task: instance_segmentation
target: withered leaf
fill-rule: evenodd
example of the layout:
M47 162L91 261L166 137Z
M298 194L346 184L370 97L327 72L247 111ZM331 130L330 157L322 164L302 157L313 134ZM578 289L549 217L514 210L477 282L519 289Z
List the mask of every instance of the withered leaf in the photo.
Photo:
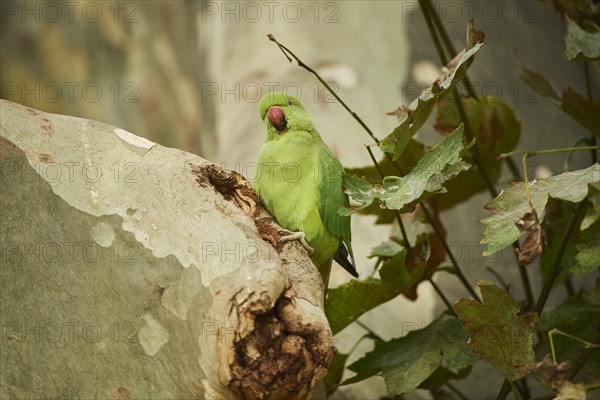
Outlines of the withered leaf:
M531 210L518 219L515 223L520 232L528 231L529 233L520 248L514 249L518 255L519 261L525 265L529 265L542 254L545 242L545 236L536 211L535 209L531 209Z

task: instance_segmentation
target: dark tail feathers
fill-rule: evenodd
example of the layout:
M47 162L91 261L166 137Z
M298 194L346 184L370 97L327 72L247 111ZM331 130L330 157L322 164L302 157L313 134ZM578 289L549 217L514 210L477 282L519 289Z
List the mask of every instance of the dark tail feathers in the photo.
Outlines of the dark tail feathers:
M353 257L350 257L352 261L349 260L349 254L347 249L343 242L341 242L337 254L333 259L340 265L349 273L354 277L358 279L358 274L356 270Z

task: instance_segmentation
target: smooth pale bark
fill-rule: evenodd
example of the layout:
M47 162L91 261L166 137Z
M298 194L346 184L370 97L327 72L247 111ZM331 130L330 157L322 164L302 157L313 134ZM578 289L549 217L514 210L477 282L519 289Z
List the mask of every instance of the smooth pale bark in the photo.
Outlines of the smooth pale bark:
M329 326L323 311L323 291L319 275L300 244L293 242L277 249L273 246L281 234L242 177L192 154L159 145L118 128L90 120L45 113L4 100L0 102L1 216L0 318L2 329L0 360L0 398L39 398L58 397L81 398L296 398L319 397L322 378L334 351Z

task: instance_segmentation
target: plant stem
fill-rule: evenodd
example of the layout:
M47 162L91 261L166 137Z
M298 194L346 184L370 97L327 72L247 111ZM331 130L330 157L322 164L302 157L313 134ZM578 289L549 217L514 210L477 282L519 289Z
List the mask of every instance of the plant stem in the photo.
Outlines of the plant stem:
M479 143L476 142L472 148L473 150L473 158L476 166L489 192L494 198L498 196L498 193L491 179L488 175L486 170L485 170L481 161L481 154L479 150ZM474 137L468 117L464 108L464 106L456 88L454 88L452 92L457 109L465 128L465 133L467 137L467 141L471 141Z
M517 166L513 159L509 157L508 156L505 160L510 171L511 171L514 180L519 181L521 180L521 176Z
M448 244L434 220L432 216L429 211L421 201L420 204L424 212L426 218L428 222L433 228L435 232L442 242L445 250L448 256L456 271L456 275L472 297L477 300L481 301L479 297L472 287L469 283L461 269Z
M413 251L406 231L399 211L395 210L396 219L400 228L403 239L404 246L407 250L407 255L413 255ZM372 152L370 146L365 146L372 161L380 175L381 179L383 180L385 176Z
M592 96L591 81L589 68L589 64L588 62L584 62L584 71L585 79L586 83L587 97L589 101L592 101ZM598 162L598 156L596 152L592 150L591 154L592 158L592 163L594 163ZM596 135L591 134L590 141L592 145L596 145L597 144L597 140L595 136Z
M525 265L520 261L518 256L516 250L520 250L519 243L517 239L516 241L512 243L512 246L515 251L515 259L518 265L518 267L521 278L525 291L527 302L530 306L534 304L534 298L532 289L526 265Z
M585 210L585 201L582 201L577 207L576 211L571 216L562 239L556 256L548 274L541 293L535 306L534 311L539 315L541 315L550 292L554 284L554 282L559 275L561 271L560 265L563 257L571 236L583 211Z
M436 50L441 62L444 66L448 64L448 60L444 52L442 45L438 36L432 19L432 15L437 13L432 9L434 8L429 8L426 0L418 0L419 4L422 10L424 18L431 36L434 42Z
M432 4L432 0L426 0L425 3L428 12L433 19L433 24L439 34L444 45L447 53L451 56L458 54L450 39L448 34L438 14L435 10ZM467 75L465 74L463 81L469 97L475 98L476 96L475 92L471 83Z
M530 399L531 397L529 389L526 378L516 382L517 384L516 383L517 388L525 400L526 399Z
M411 247L408 236L399 211L395 211L395 215L403 237L404 246L407 250L407 255L413 255L412 247ZM438 295L444 303L449 311L454 315L454 311L450 302L449 301L440 289L434 282L429 274L426 272L427 279L430 283ZM385 177L380 167L369 146L365 146L368 152L371 159L379 173L382 179Z
M436 33L435 28L439 31L443 39L446 36L445 42L449 51L455 52L452 47L447 38L447 34L431 3L431 0L419 0L419 3L423 9L426 22L441 61L445 64L447 63L442 47ZM497 197L498 193L492 180L488 175L481 161L481 156L478 143L475 143L473 150L474 162L490 194L493 198ZM456 106L462 121L465 127L465 133L468 140L472 140L474 136L470 123L459 94L455 87L452 92ZM524 288L526 297L529 304L533 304L533 294L530 282L526 268L518 259L517 253L515 251L515 259L518 265L519 271ZM513 160L509 158L507 162L509 168L515 177L519 178L518 170ZM520 248L518 240L512 243L515 250ZM471 87L470 97L474 97L474 92ZM433 17L435 20L436 28L431 18Z
M447 64L447 59L438 36L436 32L432 18L435 13L434 7L430 7L426 0L419 0L420 7L423 11L423 14L431 36L434 42L439 58L444 65ZM458 277L473 298L479 299L473 288L468 282L461 270L445 239L439 230L425 206L421 203L427 219L428 221L442 241L445 249L452 263L456 269ZM459 99L457 102L462 109L461 117L465 124L465 130L468 140L472 139L472 132L470 129L469 123L466 118L462 118L464 114L464 109ZM453 91L456 100L458 96L456 88ZM477 144L473 147L476 148ZM486 180L486 186L488 183Z
M436 30L439 34L444 45L447 53L451 55L455 55L458 54L450 39L448 34L438 14L434 9L431 0L425 0L421 7L425 6L427 12L433 19L433 24ZM514 180L520 181L520 175L516 163L511 158L507 158L506 161L507 165L513 176ZM467 72L463 78L463 82L469 97L473 98L477 97L473 87L468 76ZM444 60L444 58L440 58L440 60Z
M511 389L511 383L509 380L505 379L498 395L496 399L497 400L504 400L510 391Z
M551 348L553 352L553 362L557 363L554 352L553 339L552 340L553 335L561 335L583 344L587 348L593 348L600 349L600 345L595 343L584 340L572 335L555 328L547 332L551 343Z
M316 71L307 65L303 62L291 51L285 46L276 40L276 38L270 33L266 35L271 41L275 42L286 57L289 62L293 62L290 56L297 62L299 66L305 69L314 75L336 99L353 117L363 128L376 143L379 144L379 140L370 129L359 116L346 105L346 104L332 88L323 79Z
M501 159L512 155L521 154L525 154L529 157L532 157L536 155L542 154L546 154L564 152L571 152L581 150L599 150L600 146L584 146L580 147L571 147L554 149L540 150L535 151L525 150L519 150L507 153L500 154L497 159Z
M378 340L383 341L385 340L368 327L368 326L357 319L355 322L358 325L368 332L369 334L370 335Z
M582 201L577 207L576 211L572 214L565 231L555 258L543 286L542 291L534 308L534 312L540 315L544 308L544 307L555 281L561 272L560 265L571 236L583 211L585 208L585 201ZM505 379L496 399L499 400L504 400L509 392L511 387L511 382Z
M446 306L448 310L451 314L455 314L454 310L452 306L452 305L447 298L443 293L437 284L433 281L432 277L428 274L427 275L427 279Z

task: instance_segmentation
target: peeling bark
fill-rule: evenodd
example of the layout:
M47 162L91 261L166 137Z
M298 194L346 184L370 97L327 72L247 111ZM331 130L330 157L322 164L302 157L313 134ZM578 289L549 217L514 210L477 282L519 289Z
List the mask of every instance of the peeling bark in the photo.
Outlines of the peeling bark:
M319 274L301 245L295 242L277 245L282 230L260 204L245 178L189 153L163 147L118 128L94 121L45 113L1 100L0 151L2 190L0 194L2 259L0 271L2 342L0 378L0 398L45 398L50 397L124 398L295 399L324 396L319 385L334 352L329 325L323 311L323 288ZM98 256L92 259L82 251L53 260L43 251L48 248L64 248L68 242L71 248L96 248ZM135 248L135 263L131 262L129 247ZM91 178L92 168L101 173Z

